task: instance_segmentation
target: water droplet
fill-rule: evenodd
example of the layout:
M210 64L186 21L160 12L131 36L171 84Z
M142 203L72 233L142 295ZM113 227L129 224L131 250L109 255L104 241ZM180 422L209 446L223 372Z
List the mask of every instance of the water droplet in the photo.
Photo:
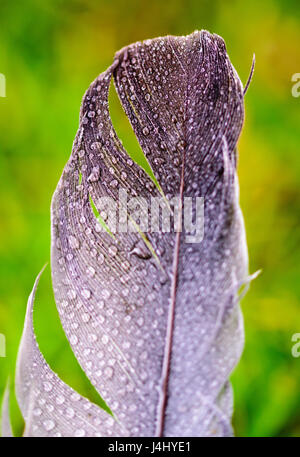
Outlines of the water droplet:
M124 261L122 264L123 269L127 271L130 269L130 263L128 261Z
M144 319L145 318L141 317L137 320L138 325L141 326L144 324Z
M80 400L80 396L77 392L73 392L75 393L72 393L71 398L73 401L78 401Z
M112 427L114 424L114 420L112 417L106 420L106 422L107 426Z
M96 377L101 377L102 375L102 370L100 369L95 372Z
M75 236L71 235L68 238L69 244L72 249L78 249L80 245L79 242Z
M95 166L97 167L93 167L92 171L88 178L88 181L91 182L95 182L99 180L100 176L100 170L99 166Z
M100 314L98 319L100 324L102 324L106 321L105 320L104 316L101 315Z
M77 336L73 334L73 335L70 336L70 342L72 345L76 345L78 342L78 338Z
M93 334L89 334L88 337L88 341L91 343L93 343L97 341L97 335Z
M107 344L109 340L109 339L107 335L103 335L101 339L101 340L103 344Z
M144 371L143 370L140 374L140 377L142 381L146 381L148 377L147 373Z
M74 417L75 413L73 409L69 407L67 407L65 413L66 417L70 419Z
M81 429L77 429L74 433L74 437L84 437L85 435L85 430Z
M77 295L75 290L71 289L67 292L67 295L70 300L71 299L75 299Z
M129 411L131 412L135 412L137 408L138 407L134 404L131 404L129 407Z
M97 251L94 247L93 249L91 249L90 253L91 257L96 257L97 253Z
M87 323L89 321L90 317L91 316L87 313L83 313L81 317L83 322Z
M113 180L110 182L110 186L114 188L116 188L118 186L118 182L115 178L115 180Z
M123 297L127 297L129 294L129 289L127 288L122 288L121 294L122 292Z
M104 256L101 252L98 257L98 262L100 265L103 264L104 260Z
M148 248L142 240L140 240L134 245L133 249L130 252L131 255L135 255L140 258L143 259L148 259L151 257L151 253Z
M89 266L86 271L87 275L91 277L94 277L95 275L95 269L93 267Z
M40 416L42 414L42 410L39 408L35 408L33 411L34 416Z
M54 406L52 404L48 404L47 403L46 408L49 413L52 413L54 410Z
M101 292L102 296L104 299L108 299L110 297L111 293L109 290L105 289L104 288Z
M144 132L142 133L146 136L150 134L148 133L150 133L148 128L146 127L144 127L142 131Z
M91 293L88 289L84 289L81 291L81 295L86 299L89 299L91 297Z
M64 403L65 399L63 395L58 395L56 398L56 404L60 405Z
M72 253L70 252L69 252L66 257L68 261L71 261L73 258L74 257Z
M116 246L113 245L109 247L109 253L111 256L115 256L116 255L118 251Z
M43 424L46 430L48 431L52 430L55 426L55 425L54 421L50 420L47 420L43 422Z
M114 372L112 367L106 367L104 371L104 375L109 379L113 377Z
M50 382L44 382L43 386L45 391L48 392L50 392L52 390L53 386Z

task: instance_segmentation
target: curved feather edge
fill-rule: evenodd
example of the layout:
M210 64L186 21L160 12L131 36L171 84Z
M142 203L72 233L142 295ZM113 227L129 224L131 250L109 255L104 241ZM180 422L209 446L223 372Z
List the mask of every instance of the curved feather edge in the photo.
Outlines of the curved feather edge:
M2 401L1 414L1 436L4 437L13 437L13 434L11 424L9 406L10 391L9 388L9 382L7 382Z
M126 47L118 53L112 66L92 83L83 100L79 128L70 158L52 200L52 274L56 302L64 330L77 359L95 387L125 427L63 383L47 364L37 346L32 323L32 309L38 278L29 299L24 330L18 358L17 381L17 394L26 423L25 436L91 436L100 435L115 436L211 436L231 436L232 394L228 379L242 352L244 341L243 322L239 306L238 289L247 280L248 260L244 226L239 204L238 185L236 174L236 145L243 122L243 87L229 60L223 39L202 30L187 37L164 37ZM99 199L106 194L116 200L121 179L125 178L122 186L148 199L159 194L149 177L129 159L118 138L109 117L108 92L112 75L123 106L164 194L176 195L181 188L187 196L205 195L205 242L189 245L175 241L174 233L164 234L146 233L160 264L146 252L140 232L120 235L113 242L110 235L100 231L89 203L91 197L100 215ZM172 355L166 342L168 338L167 327L174 319ZM178 272L176 307L172 316L173 289ZM158 58L169 71L156 76ZM143 79L147 88L160 88L160 92L153 90L143 96ZM167 79L169 84L157 85L157 76ZM167 366L168 383L164 383L165 372L162 367Z
M28 300L25 322L17 359L16 380L16 393L18 402L25 421L25 427L24 436L39 436L48 437L71 436L107 436L116 435L121 436L125 433L120 427L115 418L79 394L59 378L50 368L40 351L33 328L33 311L35 294L42 270L36 280ZM4 405L7 412L7 398ZM6 420L4 428L8 431Z

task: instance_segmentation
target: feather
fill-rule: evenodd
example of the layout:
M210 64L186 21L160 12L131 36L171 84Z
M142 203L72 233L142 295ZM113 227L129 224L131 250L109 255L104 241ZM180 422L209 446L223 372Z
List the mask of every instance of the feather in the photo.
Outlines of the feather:
M236 173L236 146L244 119L243 87L228 57L224 42L219 36L201 30L185 37L167 36L133 44L118 52L112 65L91 84L82 101L80 123L71 154L54 194L51 207L52 245L51 261L53 286L58 310L65 333L77 359L94 386L113 412L114 419L88 402L98 423L97 433L107 436L231 436L232 394L228 379L242 352L244 341L243 322L239 306L238 289L248 280L248 257ZM75 409L71 400L72 392L49 368L36 346L32 324L33 291L29 302L18 362L18 397L26 422L26 435L49 435L45 423L54 425L49 432L69 436L82 429L86 436L96 434L83 408ZM109 115L108 92L112 77L121 102L154 175L154 180L129 157L116 133ZM75 412L72 422L57 413L53 392L64 397L64 405ZM51 391L43 390L44 383L52 385ZM39 419L32 412L37 409L41 414Z

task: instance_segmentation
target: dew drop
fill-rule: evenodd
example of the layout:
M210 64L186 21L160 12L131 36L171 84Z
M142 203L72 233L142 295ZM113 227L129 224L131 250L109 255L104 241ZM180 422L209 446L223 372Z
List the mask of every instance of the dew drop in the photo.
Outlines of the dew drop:
M77 295L75 291L76 290L70 289L67 293L68 298L71 299L75 299Z
M104 299L108 299L109 298L111 294L109 290L105 289L104 288L101 292L102 296Z
M139 240L134 246L132 250L130 252L131 255L135 255L140 258L145 260L150 258L151 257L151 253L145 244L142 240Z
M85 430L81 429L77 429L74 433L74 437L84 437L85 435Z
M45 391L48 392L50 392L52 390L53 386L50 382L44 382L43 386Z
M65 399L63 395L58 395L56 398L56 404L60 405L64 403Z
M90 319L90 315L87 313L83 313L81 317L83 322L87 323Z
M72 393L71 398L74 402L75 400L75 402L80 400L80 396L77 392L73 392L75 393Z
M42 414L42 410L39 408L35 408L33 411L33 415L36 416L40 416Z
M97 253L97 251L94 247L93 249L91 249L90 253L91 257L96 257Z
M129 407L129 411L131 412L135 412L137 408L138 407L134 404L131 404Z
M109 339L107 335L103 335L101 340L103 344L107 344L109 340Z
M113 180L110 182L110 186L114 188L118 187L118 182L115 178L115 180Z
M138 325L141 326L144 324L144 318L140 317L137 321Z
M92 171L88 178L88 181L91 182L95 182L99 180L100 175L100 171L99 166L95 166L97 167L93 167Z
M49 413L52 413L54 410L54 406L52 404L48 404L47 403L46 408Z
M148 356L148 355L147 351L143 351L140 356L141 360L146 360Z
M73 409L73 408L68 407L65 412L66 417L70 419L74 417L75 413Z
M91 293L88 289L84 289L81 291L81 295L86 299L89 299L91 297Z
M74 256L73 255L70 251L66 256L67 260L70 261L72 260Z
M113 245L109 247L109 254L114 257L117 253L117 247Z
M97 341L97 335L93 334L89 334L88 337L88 341L91 343L93 343Z
M89 266L86 271L87 275L91 277L94 277L95 275L95 269L93 267Z
M105 319L103 315L99 315L98 319L100 324L103 324L105 321Z
M104 373L106 377L107 378L109 379L113 377L113 374L114 372L112 367L106 367L104 371Z
M128 261L124 261L122 264L122 266L124 269L124 270L128 271L130 268L130 263Z

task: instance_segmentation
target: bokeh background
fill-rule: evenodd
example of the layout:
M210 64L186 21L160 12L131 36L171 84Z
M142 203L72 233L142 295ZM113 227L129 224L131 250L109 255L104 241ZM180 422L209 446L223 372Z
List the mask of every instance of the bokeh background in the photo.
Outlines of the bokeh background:
M69 156L78 121L81 98L91 81L110 64L116 51L125 45L135 41L167 34L183 35L202 28L219 34L225 39L230 57L242 80L246 83L254 51L257 57L254 77L245 99L246 120L239 144L239 172L242 207L245 219L250 257L250 271L263 270L242 303L245 322L246 340L244 355L232 376L235 398L234 426L237 436L300 436L300 359L291 356L291 336L300 330L300 283L299 279L300 241L300 163L299 156L300 98L293 98L291 92L291 75L300 71L300 9L298 0L252 0L248 2L231 0L153 0L149 1L39 0L16 1L0 0L0 72L7 76L6 98L0 98L0 257L0 332L6 335L7 358L0 358L0 399L8 376L13 379L16 355L22 329L27 299L37 273L50 258L50 201L64 165ZM35 320L39 343L50 365L67 383L96 402L100 401L79 367L66 341L56 311L48 266L38 290ZM112 92L110 99L113 121L125 145L134 157L138 152L137 142L115 96ZM14 397L11 406L15 433L21 435L23 422Z

